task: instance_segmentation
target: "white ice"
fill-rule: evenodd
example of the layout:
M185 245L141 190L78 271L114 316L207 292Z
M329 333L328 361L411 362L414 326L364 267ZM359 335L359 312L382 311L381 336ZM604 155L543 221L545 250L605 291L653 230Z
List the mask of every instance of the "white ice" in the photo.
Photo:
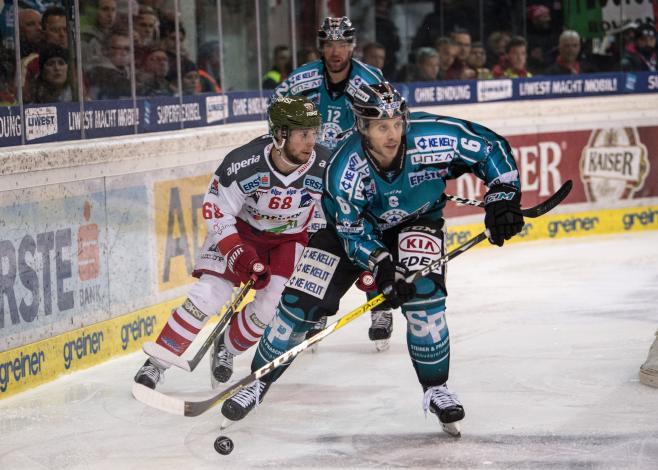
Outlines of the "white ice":
M367 338L368 316L364 316L323 341L316 354L304 353L271 389L262 405L244 421L224 431L236 444L230 456L217 455L212 446L221 421L217 407L194 419L169 415L136 402L130 394L132 377L145 358L141 352L123 357L0 402L0 469L54 468L165 469L360 467L473 468L536 468L658 469L658 390L639 384L638 369L645 359L658 327L658 232L530 243L470 251L450 263L448 317L452 342L451 386L459 395L467 411L460 440L442 433L435 417L422 415L422 395L406 351L404 319L398 313L390 351L377 354ZM186 392L209 389L209 373L205 362L191 375L179 370L169 372L162 390ZM342 305L342 313L361 304L365 297L351 290ZM236 377L248 373L250 352L237 361Z

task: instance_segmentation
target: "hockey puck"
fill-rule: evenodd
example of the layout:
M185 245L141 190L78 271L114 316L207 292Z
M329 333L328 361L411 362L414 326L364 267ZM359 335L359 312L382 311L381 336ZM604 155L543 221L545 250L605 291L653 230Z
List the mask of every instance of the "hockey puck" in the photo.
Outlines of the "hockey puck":
M228 455L233 451L234 447L233 441L229 438L225 436L219 436L214 443L214 447L217 452L223 455Z

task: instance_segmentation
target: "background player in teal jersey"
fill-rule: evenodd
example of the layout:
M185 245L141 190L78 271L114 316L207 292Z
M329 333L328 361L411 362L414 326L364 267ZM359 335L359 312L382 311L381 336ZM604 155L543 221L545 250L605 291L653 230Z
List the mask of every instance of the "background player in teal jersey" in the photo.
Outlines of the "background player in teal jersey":
M351 106L351 101L361 84L373 84L385 81L380 70L353 58L353 52L356 44L355 29L347 17L336 18L326 17L318 31L318 48L321 53L321 59L304 65L296 69L274 92L273 98L279 96L304 95L317 105L322 118L322 127L320 135L320 143L332 149L353 132L355 121ZM371 326L368 333L378 350L386 349L392 332L393 315L391 309L375 308L371 316ZM309 231L316 231L325 226L323 214L319 211L309 227ZM309 335L322 329L326 323L326 319L321 319L310 332Z
M468 121L422 113L408 114L405 100L387 82L370 86L362 85L355 96L354 111L357 117L358 133L350 137L334 154L326 171L323 203L328 225L312 237L284 290L275 317L260 340L252 365L253 371L300 343L311 326L319 317L336 314L341 298L363 269L374 272L377 287L391 307L401 307L407 322L407 341L409 354L424 395L424 409L437 415L445 431L453 435L459 435L458 422L464 418L464 410L455 393L447 387L450 353L449 334L445 316L446 292L444 272L435 272L413 283L405 281L409 273L435 261L444 254L443 210L446 181L469 171L481 178L489 189L485 196L485 222L492 243L500 246L523 228L519 175L508 141L487 128ZM272 382L280 376L289 364L285 364L224 402L221 413L230 420L241 420L263 397Z

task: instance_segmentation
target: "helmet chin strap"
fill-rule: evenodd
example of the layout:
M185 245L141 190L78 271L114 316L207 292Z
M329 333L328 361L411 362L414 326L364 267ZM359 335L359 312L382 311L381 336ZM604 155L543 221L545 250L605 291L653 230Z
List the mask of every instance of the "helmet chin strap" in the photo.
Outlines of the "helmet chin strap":
M286 139L282 137L281 144L278 143L276 137L272 136L273 144L277 151L279 156L283 162L285 164L293 169L293 170L301 166L301 164L295 163L291 161L287 158L286 153L284 149L286 141Z

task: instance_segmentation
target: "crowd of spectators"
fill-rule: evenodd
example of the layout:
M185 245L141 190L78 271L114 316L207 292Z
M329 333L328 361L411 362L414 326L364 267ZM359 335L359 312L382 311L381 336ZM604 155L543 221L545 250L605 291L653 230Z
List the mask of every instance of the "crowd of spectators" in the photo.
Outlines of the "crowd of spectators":
M129 35L127 3L123 0L92 0L83 2L80 25L81 85L71 15L56 2L21 2L18 17L20 37L20 84L16 83L16 52L3 40L0 44L0 105L16 104L21 90L24 104L76 100L80 97L97 100L132 98L131 71L134 63L136 96L141 97L186 95L221 91L220 80L219 46L215 40L200 44L193 57L185 48L186 31L182 21L176 28L174 12L164 7L170 3L162 0L133 0L133 35ZM374 0L375 41L360 43L356 55L363 61L380 69L388 80L396 82L507 78L588 73L621 70L656 70L656 26L648 23L629 24L598 44L583 40L577 32L564 28L558 1L528 1L524 14L523 29L500 12L510 1L493 2L485 1L487 20L483 26L468 5L475 2L443 1L441 12L436 9L425 17L411 40L409 57L401 57L402 43L398 30L390 16L395 0ZM263 89L271 89L286 79L293 67L291 49L286 45L276 45L260 80ZM297 53L297 66L320 58L314 47L300 47Z
M397 82L531 77L538 75L563 75L615 71L656 71L656 24L630 22L621 30L608 35L598 46L592 40L584 41L577 31L566 29L562 16L561 2L528 1L525 13L525 35L521 34L520 28L495 17L498 11L511 11L505 0L498 2L484 2L487 18L492 17L484 29L475 20L477 12L469 10L472 3L444 0L442 10L436 9L424 18L411 43L412 51L406 63L398 68L386 68L379 65L395 63L390 56L396 56L400 43L397 28L389 22L379 31L379 18L376 37L383 40L363 45L362 61L380 67L388 80ZM393 0L376 0L377 11L389 11ZM374 48L378 50L377 58L368 52ZM487 29L499 24L500 29ZM484 32L486 37L478 37Z

